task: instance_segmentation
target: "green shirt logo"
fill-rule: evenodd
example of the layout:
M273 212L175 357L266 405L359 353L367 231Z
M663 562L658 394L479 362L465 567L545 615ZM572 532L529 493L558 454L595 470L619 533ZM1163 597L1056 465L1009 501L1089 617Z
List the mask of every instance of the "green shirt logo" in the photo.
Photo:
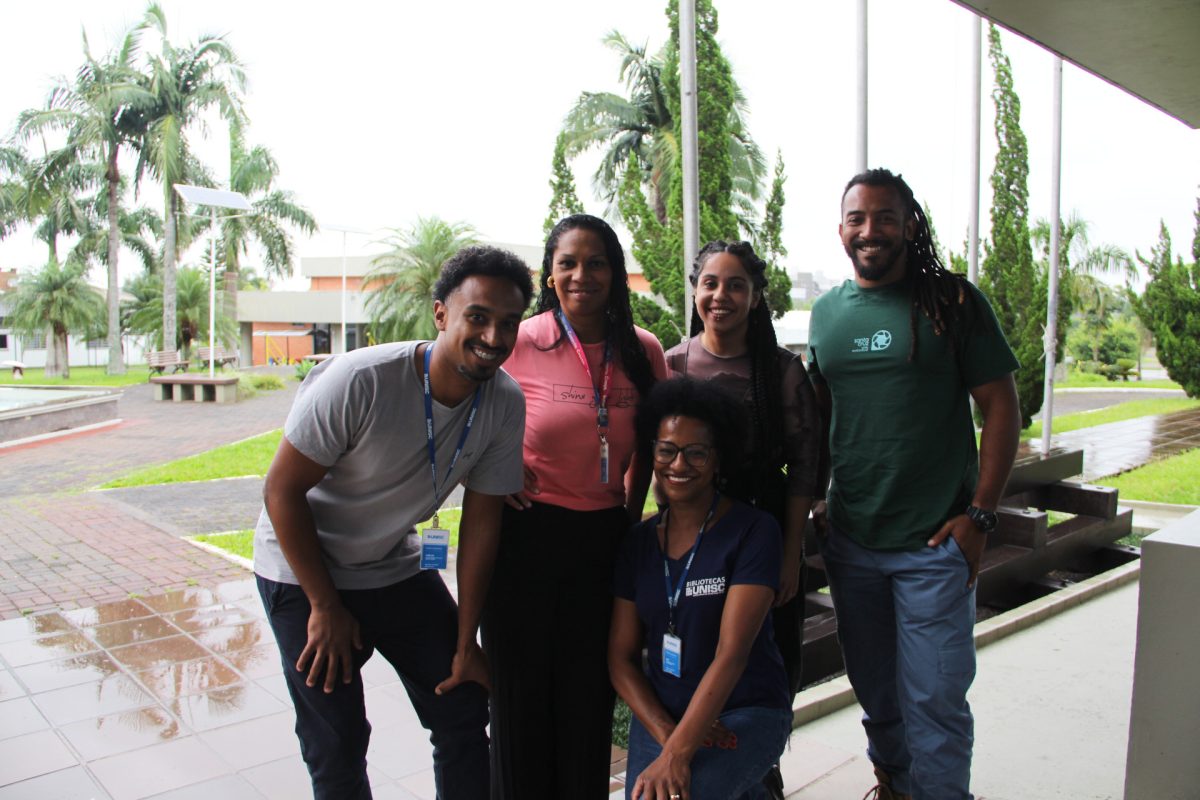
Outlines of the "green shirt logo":
M871 337L871 350L876 351L884 350L888 348L892 341L892 336L890 332L886 330L879 330Z

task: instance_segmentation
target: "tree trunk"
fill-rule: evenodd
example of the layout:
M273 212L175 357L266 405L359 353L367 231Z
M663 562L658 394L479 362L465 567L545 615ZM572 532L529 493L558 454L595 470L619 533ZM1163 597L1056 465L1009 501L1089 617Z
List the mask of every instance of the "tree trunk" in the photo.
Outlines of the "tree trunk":
M59 334L51 324L46 331L47 340L45 344L46 362L44 374L48 378L69 377L69 372L67 360L59 344Z
M109 154L107 174L108 202L108 242L107 327L107 340L108 356L107 375L124 375L126 371L122 348L120 317L120 299L118 265L119 245L118 215L120 198L119 193L119 176L117 164L118 148L113 146Z
M176 243L177 239L175 194L172 187L167 187L166 214L164 229L163 292L163 310L162 349L170 351L178 348L176 304Z

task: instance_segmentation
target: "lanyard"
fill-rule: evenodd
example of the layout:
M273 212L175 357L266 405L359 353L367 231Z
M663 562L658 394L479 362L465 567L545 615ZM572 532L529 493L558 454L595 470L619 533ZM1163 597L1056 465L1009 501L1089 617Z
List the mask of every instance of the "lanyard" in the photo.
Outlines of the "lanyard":
M592 374L584 348L564 313L559 309L556 314L587 376L594 393L594 403L597 410L597 428L602 441L606 438L608 431L608 413L607 404L609 396L613 369L611 340L606 338L603 362L604 371L601 382L598 387Z
M431 357L435 344L431 342L427 347L424 354L424 400L428 453L430 462L435 502L438 502L438 489L432 399L430 376ZM477 387L470 411L454 452L447 473L447 479L452 472L467 440L480 404L482 387Z
M720 493L715 491L712 504L705 518L700 527L696 540L691 549L676 586L672 591L669 570L669 557L668 526L669 508L664 512L663 523L663 548L664 580L666 591L669 618L668 625L668 633L676 635L674 623L674 612L678 604L681 592L685 584L687 576L697 551L704 532L714 515L720 499Z

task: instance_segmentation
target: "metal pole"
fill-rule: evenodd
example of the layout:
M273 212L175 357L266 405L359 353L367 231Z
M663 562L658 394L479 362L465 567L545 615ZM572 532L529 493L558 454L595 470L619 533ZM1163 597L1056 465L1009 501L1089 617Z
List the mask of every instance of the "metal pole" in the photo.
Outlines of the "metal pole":
M1041 448L1042 458L1047 457L1050 451L1053 417L1053 399L1057 336L1058 289L1060 234L1062 113L1062 75L1063 63L1061 58L1055 57L1052 64L1053 91L1051 174L1051 215L1047 310L1047 322L1045 332L1045 369Z
M692 304L692 289L688 276L698 251L699 243L697 106L696 24L694 0L679 0L680 39L681 117L683 184L683 273L684 281L683 334L686 339L690 324Z
M216 266L215 249L217 231L216 224L216 214L215 207L210 207L211 228L210 249L210 282L209 333L209 375L211 380L215 374L215 279Z
M346 264L346 243L347 231L342 231L341 288L341 353L347 352L346 346L347 342L346 327L347 323L346 300L347 267Z
M856 154L856 172L860 173L868 169L868 0L857 0L857 28L856 37L858 61L857 80L857 131Z
M982 17L975 16L973 28L972 108L971 159L972 171L972 184L969 207L968 228L968 277L971 282L977 284L979 271L979 245L981 170L981 110L982 58Z

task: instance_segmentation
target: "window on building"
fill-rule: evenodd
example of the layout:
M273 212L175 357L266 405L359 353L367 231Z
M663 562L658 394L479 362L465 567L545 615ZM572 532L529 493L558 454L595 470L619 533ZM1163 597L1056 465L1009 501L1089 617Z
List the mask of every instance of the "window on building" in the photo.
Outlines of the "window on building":
M40 332L32 336L25 338L25 349L35 350L44 349L46 348L46 336L44 332Z
M0 350L5 350L9 349L8 337L8 333L0 333Z
M104 339L96 338L94 339L89 339L86 344L87 348L91 350L98 350L106 348L108 342Z

